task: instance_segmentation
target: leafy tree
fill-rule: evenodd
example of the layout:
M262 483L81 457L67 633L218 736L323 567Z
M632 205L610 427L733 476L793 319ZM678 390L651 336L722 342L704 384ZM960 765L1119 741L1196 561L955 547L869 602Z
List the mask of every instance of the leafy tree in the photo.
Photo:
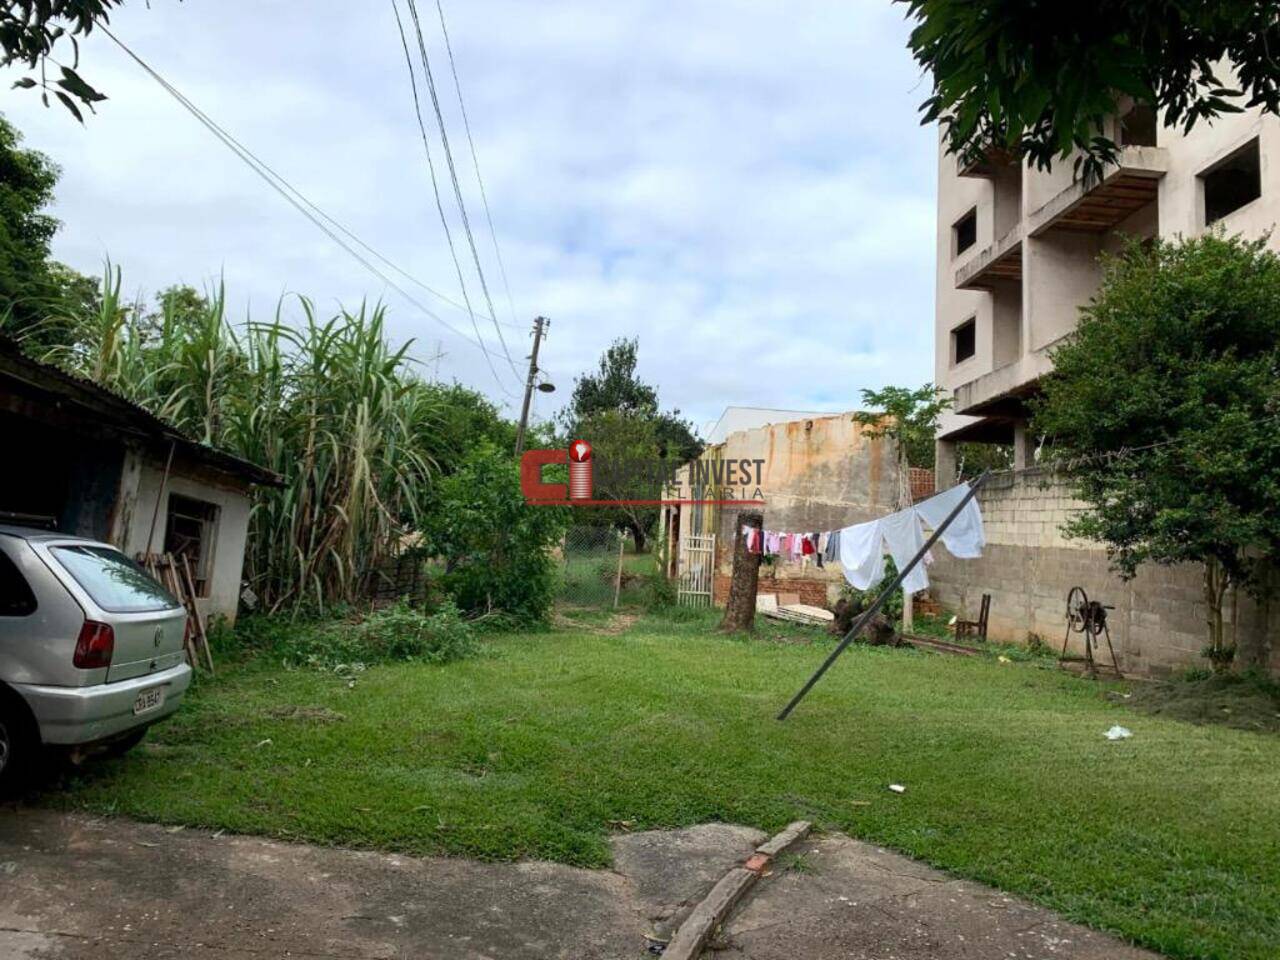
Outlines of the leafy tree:
M603 410L578 423L580 434L591 442L593 449L594 498L599 499L628 500L652 500L661 496L661 479L653 472L662 454L656 420L631 412ZM657 515L656 507L625 505L612 509L596 511L597 516L631 532L637 552L643 552Z
M694 458L704 449L692 426L675 410L661 412L657 390L638 377L638 339L617 338L602 355L596 371L577 378L570 403L559 416L568 439L583 438L590 442L601 461L624 459L653 466L659 458L679 464ZM654 507L627 507L614 510L595 510L596 518L632 532L638 552L643 550L659 513ZM596 483L597 495L602 498L655 499L661 492L656 486L625 492L615 483Z
M985 471L1003 471L1013 468L1013 445L1005 444L970 442L962 442L957 445L957 477L961 479L975 477Z
M1068 535L1104 542L1115 570L1126 580L1143 564L1203 563L1208 636L1205 654L1221 670L1234 656L1234 637L1227 638L1222 611L1224 594L1233 587L1259 590L1259 571L1280 548L1280 258L1266 249L1264 239L1249 241L1212 234L1184 241L1132 245L1122 257L1106 259L1100 292L1084 310L1077 330L1053 354L1055 369L1034 409L1034 427L1045 434L1087 509L1063 528Z
M69 300L72 306L92 306L98 294L93 281L51 259L50 245L60 223L47 212L60 172L57 166L41 152L21 148L21 133L0 115L0 327L12 335L29 336L43 344L57 339L58 333L51 329L38 329L51 314L61 313Z
M514 445L516 425L511 421L503 418L496 407L482 394L458 383L446 384L422 382L418 388L433 398L436 419L430 438L433 444L433 457L443 474L453 473L466 458L468 451L478 443L487 442L502 450L511 450Z
M637 374L638 354L638 338L617 338L606 350L600 359L597 371L577 378L570 403L562 413L561 421L573 435L581 422L599 413L610 411L646 418L654 422L661 456L676 457L680 463L698 456L703 447L691 424L681 418L679 409L664 413L660 411L657 390L639 379Z
M23 65L38 76L24 76L13 85L18 88L39 89L44 103L48 107L50 93L82 123L83 115L77 103L89 108L107 98L87 83L78 73L79 47L78 37L89 35L95 26L107 23L111 9L123 5L123 0L10 0L0 8L0 66ZM54 47L63 39L69 40L72 50L69 66L53 59ZM57 68L56 79L50 79L49 63Z
M48 299L50 291L49 261L51 241L58 227L58 221L45 212L52 200L59 173L57 166L42 153L20 148L21 135L8 121L0 116L0 301L6 305L21 326L38 317L41 304Z
M862 389L862 401L871 409L854 413L854 420L864 426L863 434L871 439L888 438L894 442L899 468L899 506L910 504L909 471L910 466L931 467L935 464L935 437L941 413L950 407L952 401L931 382L916 389L891 386L878 390Z
M1077 149L1083 152L1083 173L1098 173L1115 154L1116 144L1099 132L1104 119L1115 115L1121 96L1157 109L1167 126L1193 127L1197 122L1257 105L1272 113L1280 112L1280 77L1274 54L1280 47L1280 5L1273 0L1224 0L1208 4L1199 0L1084 0L1072 3L1029 3L1024 0L896 0L908 4L909 16L918 22L908 43L917 61L934 75L933 92L921 107L925 122L941 121L950 151L971 159L992 144L1045 168ZM1217 73L1224 58L1234 65L1234 78Z
M607 410L651 416L658 413L658 399L656 389L642 382L637 375L638 355L638 338L617 338L601 356L596 373L587 373L576 379L568 412L576 421Z
M519 467L507 449L483 441L472 449L455 473L440 480L435 489L435 502L421 525L427 552L446 560L445 588L460 608L469 613L501 612L527 623L544 619L554 600L556 561L550 550L565 532L567 508L526 505L519 483Z

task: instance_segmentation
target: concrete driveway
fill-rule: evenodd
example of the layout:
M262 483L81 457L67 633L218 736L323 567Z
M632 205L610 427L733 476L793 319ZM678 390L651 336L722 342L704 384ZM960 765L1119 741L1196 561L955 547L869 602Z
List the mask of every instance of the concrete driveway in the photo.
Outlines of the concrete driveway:
M615 870L591 871L544 863L488 864L449 858L421 858L305 845L0 806L0 957L75 960L325 958L394 958L470 960L640 958L650 953L728 869L748 856L765 835L751 829L721 825L622 835L614 841ZM766 960L773 958L1053 958L1057 960L1134 960L1150 956L992 891L947 877L846 837L829 834L803 843L801 869L780 868L760 882L713 944L720 956Z

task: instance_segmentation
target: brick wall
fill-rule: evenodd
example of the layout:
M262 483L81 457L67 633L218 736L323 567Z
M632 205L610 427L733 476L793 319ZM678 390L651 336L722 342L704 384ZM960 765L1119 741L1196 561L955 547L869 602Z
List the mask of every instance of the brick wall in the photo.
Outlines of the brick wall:
M761 576L759 576L757 595L786 593L799 595L801 603L825 608L831 604L829 582L804 577L786 578ZM715 579L714 598L716 605L723 606L728 598L731 577L726 575L717 575ZM836 584L837 592L840 584Z
M934 596L947 606L975 617L982 593L991 593L990 632L992 638L1024 643L1033 632L1059 650L1065 635L1067 593L1072 586L1082 586L1090 597L1117 608L1109 613L1112 639L1123 670L1136 674L1167 675L1187 667L1208 665L1200 656L1206 635L1201 566L1189 564L1175 567L1146 566L1128 584L1109 571L1105 550L1098 544L1065 539L1059 528L1082 506L1071 498L1061 478L1046 470L1031 470L992 477L979 493L988 544L982 559L958 561L940 548L929 571ZM1280 601L1258 603L1240 593L1237 612L1239 659L1280 672ZM1265 592L1274 595L1280 586L1280 576L1273 569ZM1229 597L1223 611L1230 621L1231 601ZM1080 634L1072 634L1073 648Z

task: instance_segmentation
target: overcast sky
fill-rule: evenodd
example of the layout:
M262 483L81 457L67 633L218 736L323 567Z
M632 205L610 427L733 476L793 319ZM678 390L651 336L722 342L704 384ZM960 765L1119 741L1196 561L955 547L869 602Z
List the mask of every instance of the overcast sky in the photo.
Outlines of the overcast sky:
M522 368L531 317L541 312L553 320L543 364L561 391L538 402L545 416L614 337L639 335L642 375L699 425L714 420L727 404L832 410L856 408L862 387L920 384L932 376L935 134L917 123L917 105L929 90L906 50L902 7L885 0L666 0L443 0L514 306L502 291L432 0L418 4L472 223L511 354ZM442 342L441 376L471 384L518 413L518 385L486 319L481 328L498 356L499 388L479 348L450 332L368 272L269 189L109 41L96 35L84 48L81 72L110 97L84 125L4 82L0 106L33 145L64 168L55 213L64 223L54 253L77 269L97 274L106 255L122 266L129 291L149 293L179 281L201 286L224 273L235 313L267 317L284 293L304 293L324 309L384 299L396 339L415 338L414 354L429 359ZM156 0L131 3L112 20L115 32L200 107L334 218L426 285L460 301L459 285L436 209L390 0ZM400 280L407 289L459 330L471 331L467 314ZM464 268L470 259L447 181L441 183ZM472 267L466 284L478 308L484 305Z

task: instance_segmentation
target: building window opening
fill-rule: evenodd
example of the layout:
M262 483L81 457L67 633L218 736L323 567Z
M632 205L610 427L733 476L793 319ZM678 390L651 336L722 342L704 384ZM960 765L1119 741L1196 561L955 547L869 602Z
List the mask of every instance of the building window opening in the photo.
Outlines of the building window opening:
M1120 138L1121 146L1132 146L1153 147L1157 146L1157 126L1155 109L1148 105L1136 105L1121 117Z
M976 243L977 235L977 221L976 208L971 210L953 225L954 247L955 255L958 255L971 247Z
M1203 183L1205 225L1210 225L1261 196L1260 157L1258 139L1254 140L1199 176Z
M169 494L164 552L172 554L181 567L182 557L190 567L197 597L209 597L213 563L214 543L219 508L213 504L177 494Z
M974 356L976 352L976 319L971 319L952 330L951 336L952 344L952 364L958 364Z

